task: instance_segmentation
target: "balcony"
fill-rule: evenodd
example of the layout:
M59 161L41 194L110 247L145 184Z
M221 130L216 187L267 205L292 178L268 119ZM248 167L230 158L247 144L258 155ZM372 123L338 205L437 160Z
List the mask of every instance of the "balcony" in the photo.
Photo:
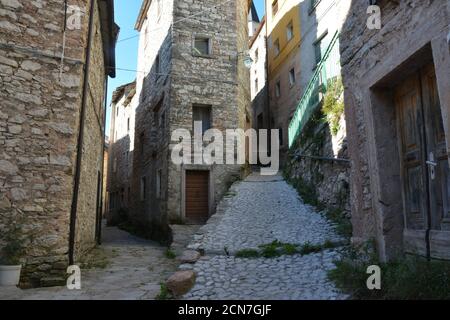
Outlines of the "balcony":
M314 113L321 104L323 96L327 92L330 80L340 76L341 69L340 65L339 38L339 34L337 31L327 48L321 61L319 62L311 80L307 86L304 94L301 99L292 119L289 126L289 148L291 148L309 120Z

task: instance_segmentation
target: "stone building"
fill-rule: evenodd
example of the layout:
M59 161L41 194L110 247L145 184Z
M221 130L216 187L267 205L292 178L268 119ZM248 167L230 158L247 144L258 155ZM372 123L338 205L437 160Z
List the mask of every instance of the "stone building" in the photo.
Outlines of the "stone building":
M107 218L109 223L113 225L120 221L121 215L126 215L130 208L131 192L131 180L133 169L132 163L134 147L135 119L135 115L137 104L136 87L136 83L133 82L117 88L113 94L111 105L111 117L109 157L108 176L107 188L109 204Z
M286 156L288 148L288 128L290 119L301 97L301 88L298 79L300 75L300 40L301 42L300 6L301 0L266 0L266 18L268 73L268 85L270 109L270 127L273 129L279 129L280 140L280 160L282 164L286 162Z
M351 178L351 200L355 242L363 242L375 238L381 260L389 260L404 252L443 259L450 259L449 155L450 120L450 1L425 1L419 0L397 1L371 1L381 9L381 30L367 22L368 1L353 1L341 37L341 60L345 90L345 102L350 156L352 161Z
M144 0L136 26L140 34L136 93L138 101L136 112L135 134L133 158L133 172L131 184L131 199L130 218L152 238L169 242L171 235L169 224L174 222L203 223L214 213L215 206L233 181L240 177L242 166L234 164L194 165L175 165L171 158L171 133L177 129L188 129L192 134L194 121L202 121L202 129L215 128L220 130L251 127L249 74L243 63L243 59L248 49L248 28L247 21L250 1L246 0L219 1L207 0Z
M83 1L32 1L2 0L0 7L0 215L0 247L5 245L5 237L9 236L22 239L24 248L22 280L22 286L44 286L58 284L65 279L67 266L78 261L83 254L95 246L101 212L102 176L104 137L105 96L107 76L114 76L115 66L114 47L118 29L114 22L113 0Z

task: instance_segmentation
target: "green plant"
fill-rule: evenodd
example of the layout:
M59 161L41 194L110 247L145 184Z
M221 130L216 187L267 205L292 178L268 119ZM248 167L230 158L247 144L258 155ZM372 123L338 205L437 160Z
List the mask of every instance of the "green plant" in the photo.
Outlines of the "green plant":
M339 234L347 239L349 239L352 235L353 229L351 221L348 217L346 217L345 213L342 209L338 208L334 208L336 209L327 210L325 215L329 220L336 224L336 230Z
M239 251L238 251L235 256L238 258L256 258L260 257L260 254L258 250L250 249L244 249Z
M426 259L416 256L408 256L386 263L381 263L376 254L375 250L370 250L358 248L350 248L340 261L335 261L336 268L328 273L328 277L335 282L338 287L352 294L354 298L359 299L407 300L450 299L450 262L438 261L427 261ZM368 278L367 268L372 265L378 265L381 269L381 290L369 290L366 283Z
M321 245L313 245L309 242L306 243L302 245L299 252L303 255L307 255L312 253L316 253L321 251L323 250L323 246Z
M25 242L22 233L22 229L20 221L11 221L9 224L10 228L3 236L4 242L6 243L3 247L0 252L0 265L21 265L21 259L25 253Z
M339 124L343 113L344 113L345 106L342 97L344 90L341 78L335 78L337 79L331 80L327 91L325 95L322 110L326 117L327 121L329 124L332 135L336 135L340 128Z
M165 283L160 283L160 292L156 297L155 299L158 300L168 300L172 299L172 297Z
M172 250L169 248L165 251L165 257L169 259L175 259L176 257L176 253Z

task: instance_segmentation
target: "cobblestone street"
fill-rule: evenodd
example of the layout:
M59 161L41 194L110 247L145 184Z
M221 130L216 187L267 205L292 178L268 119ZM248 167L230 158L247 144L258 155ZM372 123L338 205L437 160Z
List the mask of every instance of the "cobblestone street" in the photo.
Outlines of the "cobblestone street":
M177 269L177 261L173 259L168 259L165 255L167 249L154 242L140 239L114 227L106 227L104 230L103 245L92 253L96 257L92 263L93 267L86 270L82 267L82 289L70 291L65 287L43 288L24 290L13 288L1 288L0 293L0 299L49 300L152 300L160 293L160 284ZM96 261L101 255L103 263L108 262L101 268ZM187 227L182 231L189 234L191 227Z
M303 256L299 254L274 258L260 258L254 259L233 257L239 250L256 248L276 240L286 243L301 245L308 243L318 245L323 244L327 241L338 242L344 240L336 234L333 225L309 206L303 204L296 191L283 180L281 176L265 177L253 174L244 181L234 185L218 208L217 213L195 236L188 248L202 251L206 254L194 265L181 265L180 269L193 269L197 275L196 286L183 298L190 299L308 299L346 299L347 296L337 291L331 282L327 281L327 271L333 268L333 261L339 257L339 249L325 250L321 252Z

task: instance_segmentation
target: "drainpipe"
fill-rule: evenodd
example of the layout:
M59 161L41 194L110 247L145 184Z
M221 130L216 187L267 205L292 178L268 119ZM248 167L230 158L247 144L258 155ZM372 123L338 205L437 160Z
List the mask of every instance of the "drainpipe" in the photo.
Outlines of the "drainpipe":
M84 141L84 126L85 122L88 93L88 87L89 77L91 45L93 33L94 13L94 8L95 0L91 0L90 3L88 34L87 45L85 53L86 59L84 67L84 73L82 97L82 101L80 113L78 138L77 143L77 154L75 171L73 195L70 218L69 247L69 264L74 265L75 238L76 234L75 233L77 214L78 200L80 185L82 154L82 148Z

